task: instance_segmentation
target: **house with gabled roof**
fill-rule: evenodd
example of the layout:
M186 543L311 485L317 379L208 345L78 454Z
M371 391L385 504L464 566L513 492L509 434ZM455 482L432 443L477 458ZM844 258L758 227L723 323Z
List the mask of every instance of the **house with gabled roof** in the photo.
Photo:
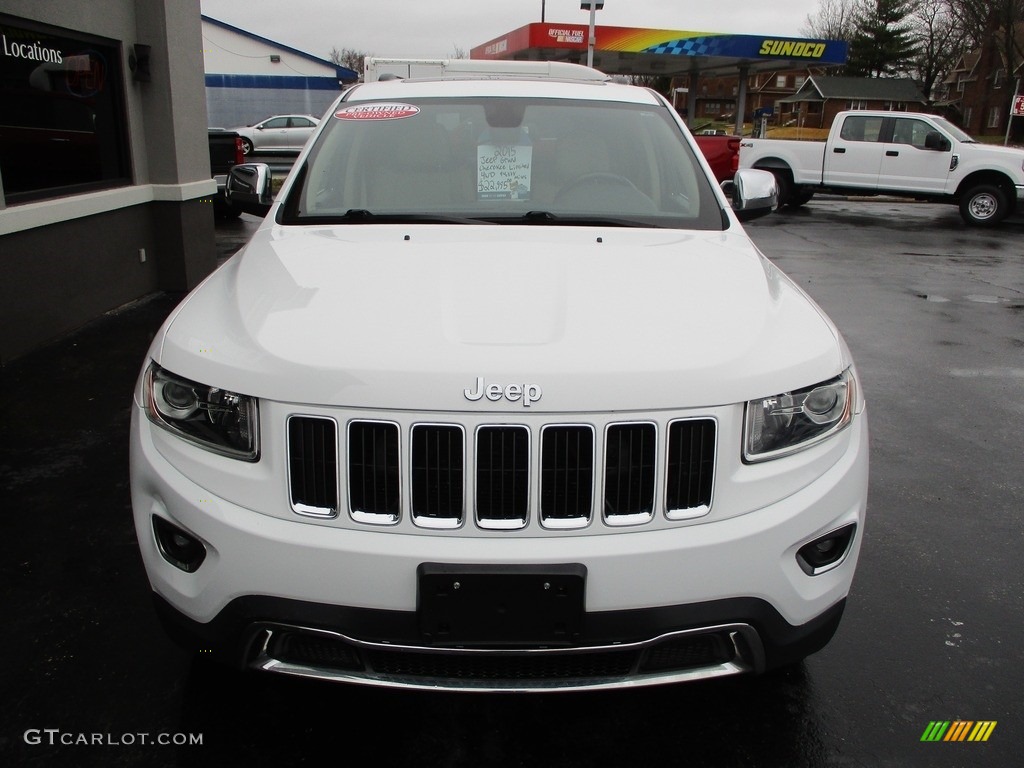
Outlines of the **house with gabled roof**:
M943 103L950 117L960 124L963 129L974 136L1004 136L1007 132L1007 122L1017 80L1022 74L1022 63L1019 57L1015 62L1008 62L1000 42L1006 34L1001 27L985 37L982 46L962 55L944 81ZM1024 130L1024 118L1016 118L1010 135L1018 137ZM1017 41L1024 40L1024 23L1015 28Z
M828 129L839 111L852 110L922 111L928 102L913 79L907 78L862 78L815 75L811 74L793 96L784 97L776 101L776 118L779 125L797 124L802 127Z

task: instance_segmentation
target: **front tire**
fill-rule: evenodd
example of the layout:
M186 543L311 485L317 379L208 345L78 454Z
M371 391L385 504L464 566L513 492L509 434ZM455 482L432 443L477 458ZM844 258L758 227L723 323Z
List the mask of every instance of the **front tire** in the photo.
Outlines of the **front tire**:
M1010 208L1007 197L1003 190L994 184L981 184L970 189L961 197L959 205L962 218L968 225L982 227L995 225L1008 215Z
M253 144L251 140L242 136L241 141L241 147L243 155L247 156L251 154L253 150Z

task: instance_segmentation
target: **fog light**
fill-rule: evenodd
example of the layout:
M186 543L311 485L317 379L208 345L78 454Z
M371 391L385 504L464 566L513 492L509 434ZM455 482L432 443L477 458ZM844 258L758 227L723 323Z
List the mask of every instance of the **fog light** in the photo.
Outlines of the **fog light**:
M809 575L817 575L837 567L845 557L851 545L857 525L852 523L814 540L799 549L796 556L797 561L803 571Z
M159 550L164 559L179 569L191 573L196 571L205 559L206 550L203 544L197 539L183 530L163 519L154 515L152 518L154 531Z

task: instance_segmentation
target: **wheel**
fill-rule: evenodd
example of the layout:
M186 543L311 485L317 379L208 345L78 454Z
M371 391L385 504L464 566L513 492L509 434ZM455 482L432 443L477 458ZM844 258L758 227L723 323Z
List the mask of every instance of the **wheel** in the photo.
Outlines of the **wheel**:
M789 172L779 169L763 169L770 171L775 178L777 190L777 208L780 209L789 204L792 193L792 180Z
M808 202L813 198L814 192L803 189L798 189L791 193L787 204L789 207L794 208L802 206Z
M244 155L249 155L253 150L253 145L251 140L245 137L241 137L241 148Z
M959 205L962 218L970 226L991 226L1002 220L1009 212L1009 204L1005 193L998 186L990 184L981 184L970 189L961 197Z

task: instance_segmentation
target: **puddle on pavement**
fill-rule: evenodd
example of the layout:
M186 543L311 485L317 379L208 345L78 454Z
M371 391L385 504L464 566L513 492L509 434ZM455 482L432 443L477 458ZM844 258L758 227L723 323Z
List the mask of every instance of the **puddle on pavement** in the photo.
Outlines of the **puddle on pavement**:
M966 301L985 304L1009 304L1010 299L997 296L972 294L961 297ZM941 295L915 292L915 296L930 302L939 303L947 303L952 301L952 299ZM1016 308L1020 305L1011 305L1011 308Z

